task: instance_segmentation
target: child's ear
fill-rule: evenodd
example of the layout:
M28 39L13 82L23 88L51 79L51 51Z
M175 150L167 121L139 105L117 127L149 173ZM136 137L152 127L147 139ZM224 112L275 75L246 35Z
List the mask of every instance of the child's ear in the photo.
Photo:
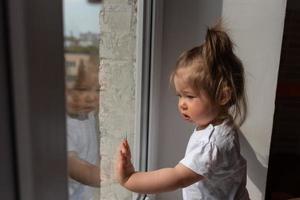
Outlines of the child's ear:
M219 104L222 106L226 105L229 101L230 101L232 93L231 89L227 86L225 86L222 90L221 95L220 93Z

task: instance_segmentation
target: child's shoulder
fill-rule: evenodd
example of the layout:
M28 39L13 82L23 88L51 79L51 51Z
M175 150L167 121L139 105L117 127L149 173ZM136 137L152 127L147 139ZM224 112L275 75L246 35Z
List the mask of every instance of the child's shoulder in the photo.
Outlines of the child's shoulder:
M227 148L233 147L238 144L238 129L231 123L227 121L226 121L222 123L222 124L214 126L213 132L212 132L211 136L210 141L220 149L225 149L223 148L229 149Z

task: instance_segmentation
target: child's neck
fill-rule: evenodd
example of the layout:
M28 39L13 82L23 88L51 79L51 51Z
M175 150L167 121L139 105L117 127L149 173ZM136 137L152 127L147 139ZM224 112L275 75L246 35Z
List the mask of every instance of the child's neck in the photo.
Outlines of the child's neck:
M68 113L68 115L72 118L74 118L80 120L84 120L88 118L88 114L84 113Z
M202 130L206 128L209 124L212 124L214 126L221 124L224 122L225 118L213 118L215 119L211 120L208 122L202 125L197 124L199 125L197 125L196 130Z

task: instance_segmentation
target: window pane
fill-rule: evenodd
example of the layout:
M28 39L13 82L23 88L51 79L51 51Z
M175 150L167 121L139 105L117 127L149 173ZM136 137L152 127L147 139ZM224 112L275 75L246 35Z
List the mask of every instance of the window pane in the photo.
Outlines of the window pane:
M114 161L118 146L123 138L127 138L131 147L133 158L136 154L135 136L136 130L136 121L139 103L136 99L138 95L136 87L137 83L136 50L136 16L137 12L136 1L132 0L126 1L105 0L100 4L90 0L64 0L64 32L65 38L64 43L65 51L67 122L69 186L69 200L82 199L131 199L132 194L120 186L114 179Z
M69 180L68 182L69 192L69 199L73 200L77 199L84 200L99 199L100 173L99 160L100 162L99 147L99 129L98 125L99 95L100 87L98 79L99 63L99 19L100 5L99 3L86 0L64 0L64 35L66 84L66 103L67 141L68 169Z

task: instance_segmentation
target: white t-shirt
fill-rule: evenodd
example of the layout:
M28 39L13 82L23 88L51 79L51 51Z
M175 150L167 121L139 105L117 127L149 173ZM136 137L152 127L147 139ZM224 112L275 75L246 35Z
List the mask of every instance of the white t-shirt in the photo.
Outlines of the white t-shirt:
M184 158L179 162L196 173L205 177L205 178L183 189L183 200L248 200L249 198L246 186L246 160L240 155L240 148L237 130L225 120L222 124L214 126L211 124L204 129L200 130L195 129L189 140Z
M85 119L72 118L69 116L67 116L67 146L68 152L75 152L79 158L88 162L97 166L99 159L98 147L97 136L96 121L93 113L89 113ZM84 185L70 178L69 179L69 200L93 200L93 193L96 189L92 187Z

